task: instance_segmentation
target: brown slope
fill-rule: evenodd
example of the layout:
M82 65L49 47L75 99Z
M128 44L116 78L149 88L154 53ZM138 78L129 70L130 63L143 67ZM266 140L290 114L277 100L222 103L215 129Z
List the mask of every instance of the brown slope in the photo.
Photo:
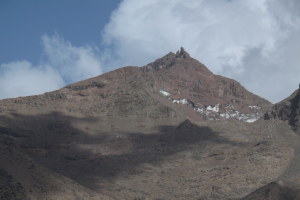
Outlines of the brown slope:
M292 136L285 124L259 121L253 124L230 120L203 121L204 117L195 111L195 107L220 104L221 113L229 103L240 112L253 112L248 106L260 106L262 111L271 104L267 101L249 92L234 80L214 75L203 65L192 58L183 49L176 54L172 53L144 67L125 67L100 76L70 85L60 90L36 96L4 100L0 101L1 116L0 127L0 134L10 138L22 154L26 155L43 169L41 175L26 169L24 174L32 177L34 191L43 184L51 194L51 186L69 179L66 185L68 192L58 191L59 196L70 195L75 188L74 183L80 184L77 188L83 199L91 199L87 194L101 194L118 199L197 199L230 199L242 197L274 180L285 171L293 155L293 150L285 139ZM9 169L9 155L6 151L0 163L0 167ZM187 99L189 103L184 105L173 103L171 101ZM20 162L20 166L27 166L29 161L16 159L12 163ZM24 180L22 176L16 176L16 169L8 173L15 175L17 181ZM168 97L162 96L160 89L172 94ZM58 179L45 178L45 174ZM31 190L24 188L27 193Z
M30 157L26 151L30 148L39 151L45 150L42 148L37 149L35 145L28 144L28 139L25 144L20 142L16 132L14 138L9 135L3 135L4 132L8 133L8 129L5 131L1 129L0 142L1 140L0 155L0 185L0 200L37 200L41 199L50 200L72 200L76 199L89 200L111 200L111 198L91 190L60 174L54 172L53 170L41 165L40 163ZM32 137L32 136L23 134L20 132L21 137Z
M12 118L1 118L2 123L11 129L7 132L17 145L20 153L15 152L11 154L9 149L3 146L0 165L22 183L26 191L33 190L33 195L41 198L49 195L48 198L58 195L62 197L74 195L72 192L76 191L76 195L81 194L81 199L93 199L89 197L99 193L118 199L133 199L137 198L159 199L230 199L242 197L269 182L273 181L286 169L293 154L293 151L285 140L289 135L282 135L281 125L260 122L253 124L231 121L219 121L197 124L191 122L187 120L176 126L155 126L151 129L144 127L131 131L127 131L121 127L115 127L108 129L104 126L99 126L100 119L90 118L72 117L57 113L42 115L16 115Z

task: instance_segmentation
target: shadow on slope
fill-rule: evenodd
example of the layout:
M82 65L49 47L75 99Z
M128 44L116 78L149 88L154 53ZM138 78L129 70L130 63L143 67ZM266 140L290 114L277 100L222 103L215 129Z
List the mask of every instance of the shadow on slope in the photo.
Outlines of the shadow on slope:
M244 198L242 199L245 200L296 200L300 198L300 190L298 189L294 189L294 188L282 185L276 182L272 182L268 184L250 194Z
M191 150L196 148L205 151L206 145L213 143L224 143L237 145L220 136L219 133L213 131L208 127L201 127L194 124L187 120L183 122L178 126L163 126L157 127L156 132L149 134L145 134L142 130L139 132L132 132L101 130L100 126L96 134L90 134L88 130L84 131L74 127L73 124L96 124L102 119L92 118L80 118L67 116L60 113L52 113L43 115L29 116L15 114L12 118L1 116L1 123L0 134L4 134L15 139L16 143L27 153L38 162L60 174L70 178L87 187L93 189L101 189L95 184L102 180L111 181L119 177L127 177L144 172L141 164L150 164L155 166L159 166L164 162L169 160L178 153Z
M0 200L11 200L9 199L16 200L26 200L28 199L26 196L24 189L20 183L16 182L13 178L13 176L9 174L5 171L1 169L0 170Z

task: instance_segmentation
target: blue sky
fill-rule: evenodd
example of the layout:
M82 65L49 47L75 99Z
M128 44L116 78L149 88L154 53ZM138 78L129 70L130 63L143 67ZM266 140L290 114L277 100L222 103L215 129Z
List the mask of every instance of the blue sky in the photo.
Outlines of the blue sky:
M99 75L116 68L131 65L142 66L166 54L171 51L175 52L182 46L195 58L206 65L214 73L236 79L249 90L273 102L277 102L288 96L297 88L300 81L300 1L296 0L283 1L279 0L188 0L101 0L50 0L39 1L27 0L0 0L0 98L6 98L38 94L57 89L74 82Z
M86 1L78 0L44 0L40 1L36 0L0 0L0 53L0 62L9 62L13 60L21 60L25 59L37 63L41 58L41 44L40 37L44 34L52 34L56 33L67 39L73 44L78 46L86 44L90 44L101 45L101 32L106 24L109 20L111 12L116 9L121 0L90 0Z

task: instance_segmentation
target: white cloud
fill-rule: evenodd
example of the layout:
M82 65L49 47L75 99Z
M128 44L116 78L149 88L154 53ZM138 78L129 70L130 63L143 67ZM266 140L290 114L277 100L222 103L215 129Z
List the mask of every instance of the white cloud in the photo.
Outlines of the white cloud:
M8 98L13 97L30 95L42 93L51 90L55 90L64 85L64 82L60 75L52 68L48 66L32 66L32 64L27 61L17 61L9 63L0 65L1 72L0 81L0 98Z
M45 59L42 63L35 65L27 61L16 61L8 63L4 63L0 64L0 98L6 98L38 94L53 90L58 89L66 85L66 84L78 81L98 75L102 73L101 63L98 55L99 53L97 48L89 46L76 47L58 35L51 36L45 35L41 37L44 51Z
M43 45L45 54L47 59L46 62L58 70L62 77L69 82L74 82L78 81L98 75L102 73L101 62L99 58L100 54L97 48L89 46L89 45L78 47L73 46L70 42L65 40L61 37L57 35L50 37L48 35L44 35L42 38Z
M292 91L296 89L300 80L300 62L298 54L300 43L300 18L299 14L300 4L297 0L284 1L276 0L220 0L216 1L210 0L192 0L188 1L180 0L124 0L113 14L109 23L106 27L103 35L104 43L111 47L112 58L111 63L116 66L129 65L143 65L170 51L175 51L182 45L193 56L208 66L213 72L235 78L252 91L274 102L278 101L288 96Z

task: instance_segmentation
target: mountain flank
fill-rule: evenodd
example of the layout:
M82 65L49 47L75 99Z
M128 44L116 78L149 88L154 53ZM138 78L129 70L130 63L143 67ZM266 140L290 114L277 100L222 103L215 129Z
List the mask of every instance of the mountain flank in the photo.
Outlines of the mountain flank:
M286 122L274 117L264 121L264 114L274 106L266 100L250 92L235 80L213 74L206 66L191 57L182 47L178 52L168 54L142 67L129 66L118 69L99 76L71 84L59 90L40 95L0 100L0 177L5 177L4 182L8 183L1 192L11 199L22 197L32 200L41 199L81 199L85 200L106 199L241 199L285 176L290 177L299 172L297 167L290 166L298 166L298 137Z

